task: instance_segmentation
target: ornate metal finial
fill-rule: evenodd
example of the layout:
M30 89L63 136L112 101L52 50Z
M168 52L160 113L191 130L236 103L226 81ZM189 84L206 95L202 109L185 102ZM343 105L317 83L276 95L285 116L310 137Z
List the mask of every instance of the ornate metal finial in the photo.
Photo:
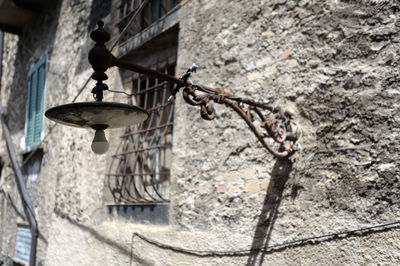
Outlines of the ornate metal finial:
M90 35L91 39L96 42L96 46L101 45L103 45L110 40L110 35L104 30L103 25L104 27L104 22L102 21L98 21L97 23L98 27L97 29L93 31Z
M93 88L92 93L94 94L96 101L102 101L103 97L103 91L109 89L102 81L109 79L105 72L112 64L113 55L109 51L104 44L110 40L110 36L103 28L104 24L101 20L97 22L98 28L90 34L91 39L95 42L95 46L91 50L89 53L88 58L91 65L95 72L92 75L92 79L96 80L97 82L96 86Z

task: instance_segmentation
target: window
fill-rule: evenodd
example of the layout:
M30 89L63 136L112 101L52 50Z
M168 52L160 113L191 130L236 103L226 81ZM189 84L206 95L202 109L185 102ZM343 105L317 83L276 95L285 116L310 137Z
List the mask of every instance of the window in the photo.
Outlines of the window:
M32 237L31 233L30 228L27 224L23 223L25 224L17 224L15 239L15 243L13 255L13 261L20 265L28 265L29 263L30 257L30 253Z
M167 100L170 95L173 85L167 82L144 76L132 79L132 92L133 96L129 101L145 109L150 113L150 117L140 125L126 129L125 133L121 137L121 141L118 149L113 158L108 176L108 185L116 203L157 202L169 202L171 154L172 142L173 117L174 105ZM174 74L175 64L167 65L163 68L158 68L158 70L170 74Z
M39 148L33 154L29 153L24 154L23 157L23 161L28 160L22 168L23 173L28 176L28 179L30 183L34 183L38 177L40 173L41 168L41 164L44 152L43 153L43 149Z
M180 1L178 0L150 0L148 4L144 8L131 25L120 41L123 42L148 27L161 18L165 16L175 8ZM116 23L121 32L125 27L132 16L138 9L144 1L142 0L122 0L119 9L119 21Z
M40 143L41 137L43 120L44 104L45 78L46 80L46 57L45 57L39 62L30 70L28 80L28 96L26 117L25 132L25 147L28 148L37 144Z

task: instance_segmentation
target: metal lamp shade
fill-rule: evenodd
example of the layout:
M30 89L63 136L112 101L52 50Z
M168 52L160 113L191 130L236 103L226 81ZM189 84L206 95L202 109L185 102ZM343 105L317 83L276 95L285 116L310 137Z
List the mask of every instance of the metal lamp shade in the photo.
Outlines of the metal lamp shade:
M55 122L74 127L87 128L91 128L96 125L106 125L110 128L116 128L127 127L131 125L137 124L147 119L149 115L145 110L136 106L126 104L110 102L81 102L79 103L74 103L57 106L49 109L44 113L46 117Z

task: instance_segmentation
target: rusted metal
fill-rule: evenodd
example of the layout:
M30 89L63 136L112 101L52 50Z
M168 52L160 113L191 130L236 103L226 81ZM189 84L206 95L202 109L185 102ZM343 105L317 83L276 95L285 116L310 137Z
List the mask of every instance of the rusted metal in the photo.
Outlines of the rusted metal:
M278 158L282 158L290 156L295 150L296 146L296 142L298 138L292 124L292 114L288 112L283 112L280 107L274 107L265 103L258 102L251 99L239 97L214 89L210 90L209 88L199 85L188 84L187 79L194 70L190 69L186 72L190 75L184 75L185 79L181 78L181 87L184 87L183 92L183 97L188 104L200 106L200 113L202 118L206 120L213 120L216 116L215 110L212 106L212 102L223 104L231 108L243 118L250 129L263 146L273 155ZM265 141L265 139L257 129L253 123L254 117L252 110L256 113L261 120L261 127L267 131L269 137L280 145L275 149ZM269 111L269 116L265 117L259 109L263 109L265 111Z
M109 39L109 35L104 31L102 22L98 23L99 28L92 32L91 37L96 43L95 47L89 52L89 61L95 71L92 78L96 80L103 86L101 82L107 78L105 71L110 67L115 66L149 76L157 80L157 82L166 81L176 84L172 91L169 99L172 103L178 91L183 88L183 97L188 104L200 106L200 114L203 119L208 120L213 120L216 116L215 112L212 107L211 102L223 104L231 108L243 118L250 129L263 146L274 156L280 158L289 156L295 151L297 136L292 124L293 115L287 111L283 111L280 107L274 107L266 103L242 97L238 97L219 88L211 88L207 86L193 84L188 80L191 74L196 71L197 66L193 64L181 78L175 76L121 60L113 56L109 50L105 47L104 43ZM255 126L253 122L254 116L252 112L256 113L261 120L261 128L265 129L269 137L277 143L278 147L274 148L264 140L266 139ZM137 97L138 104L145 109L150 109L153 107L147 106L147 99L150 86L147 84L145 95L145 105L140 105L140 101L141 97ZM269 111L268 115L262 114L262 111ZM101 93L98 97L102 97L102 90L98 89Z
M108 184L116 202L151 202L168 201L168 190L164 195L162 191L164 182L169 182L169 176L163 176L153 173L163 173L163 171L145 168L162 166L153 154L161 154L169 146L162 143L163 136L172 135L173 106L176 95L183 88L183 97L187 103L196 106L200 106L200 115L204 120L213 120L216 116L212 103L223 104L233 109L242 118L265 149L274 156L278 158L288 157L296 150L297 134L296 130L293 126L293 115L269 104L242 97L236 96L219 88L213 88L203 85L193 84L189 79L192 73L196 71L196 64L189 68L185 74L180 77L170 75L171 71L159 71L131 63L114 57L104 44L111 38L103 28L104 23L98 22L98 28L90 36L96 43L94 48L90 52L88 58L94 70L92 78L98 82L93 91L97 101L101 101L103 97L103 91L109 88L102 82L108 78L105 72L108 68L114 66L146 75L145 86L140 78L136 82L136 89L134 93L136 104L146 110L150 110L150 118L135 128L127 131L121 137L121 143L113 159L108 176ZM255 117L259 117L260 123L254 124ZM256 125L267 132L263 135ZM162 95L159 100L161 90Z
M139 73L155 78L160 79L164 81L168 81L177 84L182 84L182 81L178 78L174 76L158 71L148 68L122 60L118 59L113 56L112 55L112 60L110 66L110 67L115 66L135 72Z
M167 78L165 74L159 75L157 71L135 66L134 71L144 74L150 74L154 77L159 77L173 82L177 85L171 94L173 100L178 91L183 87L183 97L188 104L193 105L199 105L201 117L206 120L211 120L215 118L216 114L211 102L223 104L231 108L243 118L250 129L263 146L273 155L278 158L282 158L290 156L296 149L296 142L298 138L297 133L293 127L293 116L290 112L284 111L279 107L274 107L268 104L250 99L236 96L221 89L212 88L202 85L195 85L188 81L190 74L196 70L191 68L180 78L168 75ZM280 145L276 148L272 148L272 146L265 141L265 137L262 136L259 130L258 131L253 122L254 117L252 113L254 111L261 120L261 127L267 131L269 137ZM260 109L270 112L267 117L263 115Z
M150 86L149 77L145 79L145 87L142 88L143 80L137 80L135 96L137 104L147 110L152 110L149 121L141 124L138 128L128 131L121 136L121 144L117 152L113 157L113 161L119 161L117 167L107 175L110 189L116 202L165 202L169 200L169 195L162 194L162 180L169 179L169 171L153 170L148 167L152 165L158 165L154 156L148 155L152 152L156 154L172 146L159 143L161 139L168 132L172 135L172 123L173 102L170 102L171 107L168 120L161 124L161 119L157 120L155 125L152 125L158 110L162 111L167 105L167 95L177 93L179 88L183 88L183 97L187 103L200 107L202 119L211 120L217 116L211 103L223 104L233 109L244 120L263 147L274 156L278 158L288 157L295 151L297 136L292 124L293 115L288 112L283 112L280 108L246 98L238 97L221 90L191 84L188 80L189 74L184 78L178 78L167 74L167 70L160 76L157 71L141 68L139 73L146 74L156 77L153 81L155 85ZM172 91L168 93L168 83L159 80L165 80L166 76L176 84ZM255 117L259 118L261 128L266 130L267 135L262 135L254 123ZM277 148L267 142L267 137L277 143ZM157 95L162 92L162 100L157 103ZM148 147L144 146L147 142Z
M184 88L183 93L183 97L188 104L195 105L199 105L201 108L201 117L207 120L211 120L216 117L215 110L211 106L211 102L213 102L226 105L231 108L243 118L250 129L265 149L277 158L283 158L288 156L294 152L297 136L296 132L293 132L291 117L288 113L283 113L280 108L275 108L267 104L262 103L247 99L246 99L245 103L241 97L229 96L213 92L208 92L201 88L201 94L197 93L200 87L196 85L189 85ZM253 122L254 117L250 111L255 111L255 112L261 120L261 127L265 129L270 137L276 142L280 144L278 148L274 149L267 143L262 135L256 128ZM269 117L265 118L265 117L258 108L270 111Z
M150 116L148 120L132 128L127 129L121 136L121 142L116 152L112 157L111 165L107 176L109 188L115 202L131 203L152 202L169 202L169 179L170 175L169 166L164 159L169 152L171 152L172 142L173 113L174 105L167 101L173 87L170 83L157 78L153 78L146 75L134 80L132 86L132 95L129 101L149 110ZM164 74L173 72L175 65L173 64L164 68L162 73Z
M25 214L29 222L32 237L30 250L30 254L29 265L32 266L36 265L36 254L38 234L39 234L37 221L35 215L32 203L28 195L21 169L18 163L17 156L14 146L12 142L11 136L7 122L3 113L2 107L0 103L0 118L4 135L6 140L7 148L10 159L15 175L17 187L21 198Z
M163 73L147 68L126 62L113 58L113 65L153 77L161 79L178 84L172 92L172 98L174 99L177 92L183 87L183 96L186 102L192 105L200 105L201 111L201 117L206 120L211 120L215 118L216 114L209 104L210 101L227 105L236 111L245 121L262 145L273 155L278 158L286 157L293 153L295 148L295 144L297 140L297 133L292 131L292 114L281 111L281 107L274 107L268 104L260 102L250 99L236 96L221 89L212 88L202 85L194 85L186 80L190 75L186 77L180 78ZM259 108L272 114L267 118L263 118L261 126L275 142L280 143L279 147L275 151L270 145L266 143L260 132L255 127L251 118L251 112L257 110L256 112L260 118L260 110L254 108Z

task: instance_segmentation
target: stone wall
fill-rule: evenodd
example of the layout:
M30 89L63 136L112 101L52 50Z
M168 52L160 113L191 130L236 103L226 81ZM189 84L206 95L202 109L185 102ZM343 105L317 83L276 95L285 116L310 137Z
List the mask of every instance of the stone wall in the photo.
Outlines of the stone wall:
M287 162L276 160L262 148L245 124L228 108L217 106L218 118L211 122L201 120L198 109L186 105L183 100L178 101L174 143L174 218L179 226L216 232L227 231L253 236L251 247L274 244L295 239L396 221L398 212L397 187L399 183L398 158L399 120L397 71L399 27L397 20L399 5L393 1L233 1L190 1L184 9L181 19L178 65L180 72L195 62L201 68L192 78L196 82L223 88L238 95L262 100L267 99L274 105L278 105L295 113L295 119L302 131L300 142L302 149ZM324 258L306 258L324 247L315 245L310 252L297 250L287 261L268 256L269 264L330 264L335 256L344 264L353 260L352 255L333 251ZM398 260L397 250L373 260L389 262ZM359 251L356 261L361 264L371 262L368 252ZM339 248L348 249L346 241L334 243ZM382 246L391 240L381 237ZM242 242L237 244L242 248L250 247ZM257 261L254 255L247 263Z
M48 70L46 78L46 86L45 109L70 102L77 95L79 90L90 76L91 72L88 68L86 54L81 52L90 41L88 34L94 25L90 28L89 22L96 19L90 12L93 8L91 3L87 1L57 1L47 6L38 16L36 16L20 36L5 34L5 45L1 94L2 103L10 128L14 144L22 164L22 154L29 152L24 146L25 114L26 110L28 70L45 55L48 59ZM54 234L60 226L57 218L64 219L68 218L79 221L86 220L95 215L96 211L103 206L101 199L103 194L104 181L98 176L104 176L105 170L105 164L90 153L90 143L93 136L89 131L58 126L54 127L54 123L44 119L43 141L39 147L44 152L40 174L36 181L32 182L26 177L26 183L30 197L33 203L39 227L39 234L37 260L38 265L53 265L45 263L47 248L53 244L48 237ZM2 177L5 177L5 191L11 198L16 206L16 211L12 206L11 202L7 201L5 222L1 224L4 229L1 241L3 242L1 253L12 257L14 245L14 237L16 222L26 221L11 167L2 170ZM86 89L76 101L91 100L89 90L94 83L90 82ZM2 142L2 156L5 160L8 167L10 163L5 149L5 138ZM88 168L86 164L90 165L94 168ZM6 200L2 194L2 201ZM18 216L17 210L22 214Z
M60 126L51 129L53 122L45 121L45 132L50 134L43 143L44 156L41 172L35 183L26 182L34 204L40 231L38 265L129 265L131 257L136 265L332 265L396 264L399 259L398 227L393 226L383 230L367 231L362 234L344 234L310 243L299 242L295 245L264 253L258 252L233 256L201 256L159 248L135 237L132 250L132 233L136 232L163 243L187 249L217 251L247 250L294 240L397 221L399 175L399 91L397 87L399 25L397 20L400 10L396 1L266 1L186 0L178 11L179 21L178 63L176 73L181 73L194 63L201 67L191 78L194 82L224 89L240 96L263 100L292 111L302 134L299 142L302 148L288 160L276 160L262 147L242 120L231 109L214 103L218 117L212 121L201 120L199 109L189 105L178 95L175 113L170 224L166 226L142 224L106 216L105 175L108 161L118 141L119 131L111 131L111 151L105 156L94 156L89 149L93 132ZM112 26L117 1L99 6L87 1L61 1L37 18L23 36L6 35L2 82L1 97L13 135L14 143L22 153L19 143L23 137L26 95L26 77L32 62L46 53L50 59L46 83L46 108L70 102L92 73L85 56L92 43L87 35L94 26L93 22L101 17ZM15 221L23 221L8 204L7 221L2 223L1 253L11 256ZM1 175L7 176L5 188L22 211L2 140L1 153L7 164ZM122 86L120 71L110 69L108 85ZM77 101L90 100L91 81ZM125 100L117 95L107 94L108 99Z

